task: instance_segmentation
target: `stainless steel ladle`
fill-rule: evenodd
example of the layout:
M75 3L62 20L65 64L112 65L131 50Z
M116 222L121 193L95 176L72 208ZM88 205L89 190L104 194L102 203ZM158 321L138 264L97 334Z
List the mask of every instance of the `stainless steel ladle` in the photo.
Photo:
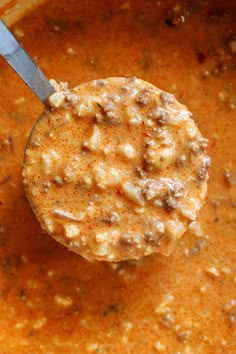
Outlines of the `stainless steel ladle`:
M50 83L48 79L38 67L29 55L20 44L2 20L0 20L0 55L2 55L9 64L24 81L40 100L46 106L49 95L56 91Z

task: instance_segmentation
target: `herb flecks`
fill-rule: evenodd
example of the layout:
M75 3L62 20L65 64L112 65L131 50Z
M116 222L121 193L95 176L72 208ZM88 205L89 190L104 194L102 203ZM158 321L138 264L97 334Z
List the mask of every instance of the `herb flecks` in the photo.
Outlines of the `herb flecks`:
M112 313L119 313L120 311L120 306L117 304L110 304L103 312L103 316L105 317Z
M22 289L19 291L19 299L23 301L27 300L26 299L25 291Z

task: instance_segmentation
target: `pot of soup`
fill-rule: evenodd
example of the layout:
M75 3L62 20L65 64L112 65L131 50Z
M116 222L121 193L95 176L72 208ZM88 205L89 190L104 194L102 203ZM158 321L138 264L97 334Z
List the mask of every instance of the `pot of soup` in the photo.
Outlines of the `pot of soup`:
M150 1L107 1L45 0L41 1L1 1L1 18L51 81L56 91L49 100L50 108L43 105L1 57L0 63L1 101L0 128L0 294L1 307L0 330L0 353L63 353L179 353L236 353L236 157L234 148L236 141L236 7L234 1ZM81 143L77 146L73 141L78 131ZM84 227L89 231L88 241L83 238ZM35 169L26 169L28 161ZM74 134L68 136L68 125ZM80 102L81 90L85 101Z

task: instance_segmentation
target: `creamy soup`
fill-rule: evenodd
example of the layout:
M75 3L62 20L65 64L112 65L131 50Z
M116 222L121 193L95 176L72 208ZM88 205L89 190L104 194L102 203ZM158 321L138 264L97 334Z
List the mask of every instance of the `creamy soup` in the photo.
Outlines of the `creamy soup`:
M168 255L173 251L177 241L187 229L191 221L195 221L206 197L209 164L211 159L204 153L209 141L202 137L186 107L177 102L173 96L138 78L113 78L109 77L82 84L70 90L65 84L55 85L58 91L49 96L47 107L34 126L27 143L24 160L23 177L28 199L43 229L52 236L70 249L89 259L112 261L120 261L140 258L155 252Z
M197 353L236 353L236 225L236 160L235 156L236 134L235 110L236 106L236 36L236 7L234 1L181 1L177 3L173 1L91 1L60 0L47 3L13 26L14 33L48 76L69 83L70 87L95 79L116 76L138 77L152 83L164 91L170 92L192 112L196 123L205 138L209 140L208 152L212 160L207 198L198 218L190 227L170 257L154 254L137 260L117 263L91 262L68 250L52 239L42 230L26 199L23 186L22 165L24 150L32 126L44 107L1 58L0 65L1 99L0 114L0 265L0 302L1 306L0 327L0 353L17 353L168 353L172 354Z

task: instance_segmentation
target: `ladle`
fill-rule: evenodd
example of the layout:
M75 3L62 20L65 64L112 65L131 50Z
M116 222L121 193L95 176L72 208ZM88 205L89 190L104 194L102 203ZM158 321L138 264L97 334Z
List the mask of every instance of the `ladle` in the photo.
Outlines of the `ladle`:
M41 101L45 105L49 96L49 95L55 91L47 78L20 44L7 27L1 19L0 22L0 53L10 65L24 81Z
M191 113L171 95L140 79L135 78L113 77L83 83L69 90L66 83L61 83L54 89L49 81L25 51L2 21L0 21L0 53L37 96L46 107L34 125L27 142L24 156L23 171L25 191L31 206L42 227L50 235L71 250L89 259L116 261L135 259L156 252L167 255L172 252L178 240L186 230L191 221L195 220L206 196L208 175L207 170L210 164L210 159L206 154L207 140L203 138L191 117Z

